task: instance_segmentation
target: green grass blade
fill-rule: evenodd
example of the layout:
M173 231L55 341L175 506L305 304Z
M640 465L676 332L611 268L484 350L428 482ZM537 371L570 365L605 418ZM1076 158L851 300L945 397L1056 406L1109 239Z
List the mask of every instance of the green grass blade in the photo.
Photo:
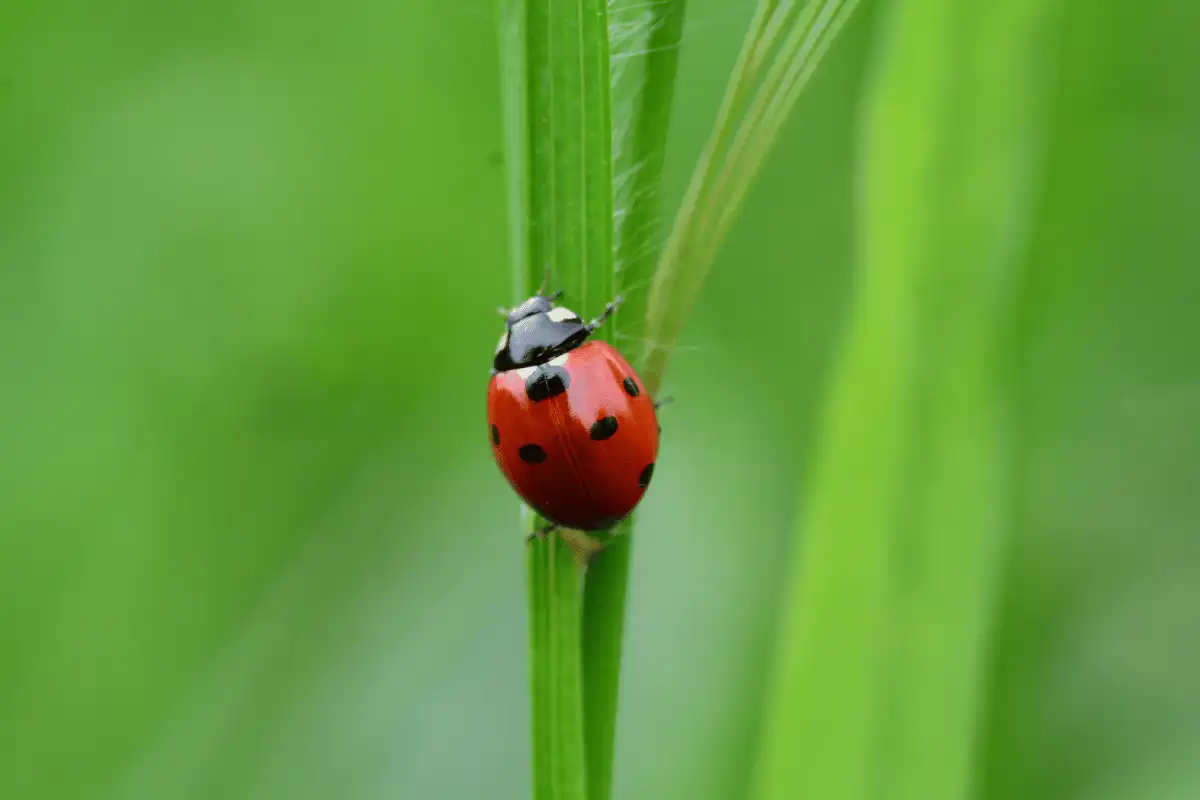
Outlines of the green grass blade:
M791 32L771 66L732 143L724 165L717 179L710 205L700 217L699 230L708 236L698 260L702 263L713 262L750 188L808 82L858 5L858 0L826 0L822 3L810 2L794 19Z
M612 174L608 35L605 0L502 0L500 21L504 75L506 137L515 302L544 284L547 291L564 290L564 302L587 316L597 315L613 294L612 239ZM528 564L534 787L536 798L586 798L582 688L580 571L569 548L558 536L529 543Z
M543 546L529 546L527 550L527 585L529 616L529 654L531 689L533 797L538 798L553 797L554 784L551 778L552 758L551 726L553 699L547 687L551 686L549 672L552 656L550 649L551 636L550 612L551 604L548 595L551 581L548 571L548 559Z
M524 0L529 10L526 39L530 48L528 67L529 197L531 242L526 266L529 286L535 288L548 279L547 291L564 290L563 302L588 317L599 314L614 294L612 250L612 182L610 94L605 0L579 0L570 4L548 0ZM602 328L595 336L602 339L606 332Z
M860 273L849 328L826 410L815 470L804 510L756 782L754 796L952 800L970 795L972 758L979 713L976 707L1003 541L1007 495L1005 422L1009 403L1003 380L1015 282L1032 206L1046 65L1055 4L1032 0L996 4L961 0L893 1L884 25L864 119L863 210L859 238Z
M618 290L626 301L610 329L621 343L639 340L643 333L646 292L659 252L660 186L687 0L662 0L650 4L637 0L613 0L609 5L609 34L612 63L613 144L615 169L614 196L614 265ZM611 794L613 763L629 564L634 520L625 520L605 549L591 556L585 576L582 651L584 679L585 740L588 763L589 799L606 800Z
M757 57L763 46L764 39L774 35L770 24L780 0L760 0L727 85L712 132L701 153L655 270L642 325L644 346L638 362L649 391L653 394L659 393L666 368L667 360L677 340L679 331L706 272L695 269L685 276L682 267L690 264L696 236L695 219L696 211L710 196L722 155L734 131L739 114L754 85L760 65Z
M531 200L529 193L530 151L529 97L528 92L527 17L526 0L500 0L499 19L501 68L503 76L502 111L504 130L504 149L510 271L513 279L511 300L515 303L525 298L537 284L537 278L530 280Z
M626 299L614 327L624 341L637 341L643 336L648 288L665 239L665 231L659 227L664 214L661 204L662 176L675 89L677 68L687 4L686 0L610 0L609 11L611 51L613 62L613 111L615 182L614 218L616 235L614 251L618 290Z
M729 82L713 131L699 159L654 276L645 316L644 378L651 391L657 391L686 317L754 179L762 167L807 81L821 62L828 49L857 6L857 0L813 0L807 4L760 0Z
M633 520L627 520L604 549L590 557L584 583L582 652L584 681L585 740L588 766L588 797L592 800L607 800L611 793L621 658L622 660L627 587L633 528Z

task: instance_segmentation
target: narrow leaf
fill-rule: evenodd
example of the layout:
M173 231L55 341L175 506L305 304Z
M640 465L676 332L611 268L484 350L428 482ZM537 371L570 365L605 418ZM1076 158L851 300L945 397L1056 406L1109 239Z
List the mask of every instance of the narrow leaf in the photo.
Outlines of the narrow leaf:
M1008 395L1003 379L1014 291L1035 192L1043 94L1055 4L1036 0L990 3L973 0L893 0L885 21L863 120L862 211L858 235L860 271L849 327L826 408L816 465L800 520L793 575L754 796L950 800L970 796L980 688L1006 520Z
M760 0L729 82L713 130L697 164L654 276L645 319L645 380L652 391L657 391L685 320L750 187L768 157L781 130L808 81L857 6L857 0L812 0L808 3Z
M563 302L585 315L597 315L613 294L612 241L612 179L608 33L605 0L502 0L500 19L504 76L506 137L515 303L539 288L564 291ZM528 563L534 786L536 798L585 798L587 782L584 748L581 649L582 601L578 567L568 546L556 535L530 541ZM545 523L535 517L531 531Z

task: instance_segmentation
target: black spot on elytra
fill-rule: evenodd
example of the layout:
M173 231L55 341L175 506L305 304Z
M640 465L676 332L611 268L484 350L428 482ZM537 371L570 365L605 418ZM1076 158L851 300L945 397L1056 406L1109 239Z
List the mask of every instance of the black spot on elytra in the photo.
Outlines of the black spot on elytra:
M541 365L526 380L525 386L528 398L536 402L550 398L566 392L570 384L570 378L568 373L563 367L550 365Z
M500 436L499 431L497 426L493 424L491 427L491 437L494 445L498 446L500 443Z
M545 450L537 444L528 444L523 446L519 450L519 456L525 463L536 464L545 461L547 457Z
M625 390L631 397L639 397L640 391L635 380L631 377L626 377L623 382L623 386Z
M638 486L643 488L648 486L650 482L654 469L655 464L651 461L643 470L639 476L638 481Z
M618 426L618 420L613 416L605 416L597 421L591 426L590 433L591 438L598 441L607 439L611 437L617 432Z

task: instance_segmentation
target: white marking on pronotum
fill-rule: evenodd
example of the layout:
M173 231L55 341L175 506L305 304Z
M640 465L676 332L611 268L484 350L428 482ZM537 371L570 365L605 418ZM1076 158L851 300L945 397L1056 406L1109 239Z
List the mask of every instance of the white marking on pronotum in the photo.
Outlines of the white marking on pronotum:
M549 365L563 367L566 363L568 358L568 354L564 354L551 359L548 363Z
M554 322L581 321L576 313L567 308L559 306L554 308L547 312L547 317Z
M525 380L539 368L534 366L516 369L516 373L520 379Z

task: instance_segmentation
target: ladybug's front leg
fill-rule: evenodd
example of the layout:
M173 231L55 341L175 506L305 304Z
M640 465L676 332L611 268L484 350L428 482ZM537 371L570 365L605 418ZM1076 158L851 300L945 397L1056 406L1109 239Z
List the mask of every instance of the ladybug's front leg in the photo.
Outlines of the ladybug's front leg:
M536 540L543 540L548 535L556 532L573 553L578 564L586 565L592 555L602 549L604 545L587 533L579 532L561 526L555 523L550 523L539 528L533 533L526 537L526 546Z
M614 314L623 301L622 296L617 296L615 299L607 304L604 311L601 316L591 321L586 327L589 333L593 332L597 329L608 319Z
M533 533L526 537L526 544L528 544L535 539L544 540L546 536L556 531L561 527L556 523L549 523L537 529Z

